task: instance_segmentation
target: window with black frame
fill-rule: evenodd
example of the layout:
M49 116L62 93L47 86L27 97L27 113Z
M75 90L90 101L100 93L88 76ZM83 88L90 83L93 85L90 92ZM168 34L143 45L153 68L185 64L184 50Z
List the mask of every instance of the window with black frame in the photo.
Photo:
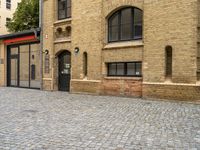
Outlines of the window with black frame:
M129 8L124 8L119 10L112 15L108 20L108 42L126 41L133 40L142 39L142 33L143 11L137 8L131 7L127 7Z
M71 17L71 0L58 0L58 18L59 20L66 19Z
M115 62L113 63L109 63L107 64L108 68L108 76L126 76L141 77L142 75L142 62Z
M11 9L11 0L6 0L6 7L7 9Z

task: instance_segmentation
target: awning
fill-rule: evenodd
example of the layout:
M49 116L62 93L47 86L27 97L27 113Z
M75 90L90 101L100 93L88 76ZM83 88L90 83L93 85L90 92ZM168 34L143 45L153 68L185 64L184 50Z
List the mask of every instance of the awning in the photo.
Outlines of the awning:
M7 45L11 44L16 43L27 41L36 41L37 40L35 36L36 35L31 35L27 36L20 37L9 39L3 40L3 43Z
M21 32L12 33L10 34L0 35L0 40L4 42L3 43L7 45L11 44L20 43L26 42L39 41L40 31L40 29L38 28L36 29L23 31Z

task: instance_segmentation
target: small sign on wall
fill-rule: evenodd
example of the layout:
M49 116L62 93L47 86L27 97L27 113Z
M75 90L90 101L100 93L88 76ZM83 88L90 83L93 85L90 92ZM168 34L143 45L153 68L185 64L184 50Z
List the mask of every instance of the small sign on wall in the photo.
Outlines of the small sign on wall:
M49 54L45 55L45 73L48 74L49 72L50 61L49 58Z
M45 37L45 39L48 39L48 34L46 34Z

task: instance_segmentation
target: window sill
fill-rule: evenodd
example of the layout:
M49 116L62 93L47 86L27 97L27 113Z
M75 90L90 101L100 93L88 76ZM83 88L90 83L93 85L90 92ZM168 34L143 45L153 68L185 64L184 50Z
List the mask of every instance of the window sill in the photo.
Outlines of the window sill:
M108 77L104 77L104 79L109 80L142 80L142 77L124 77L110 76L106 76Z
M56 40L55 39L54 44L67 42L71 42L71 39L59 39L61 40Z
M139 40L135 41L130 41L122 42L108 43L103 49L103 50L110 49L121 48L136 47L140 47L144 45L142 40Z
M54 25L62 23L68 22L72 21L72 18L66 18L68 19L59 20L55 22L54 21Z

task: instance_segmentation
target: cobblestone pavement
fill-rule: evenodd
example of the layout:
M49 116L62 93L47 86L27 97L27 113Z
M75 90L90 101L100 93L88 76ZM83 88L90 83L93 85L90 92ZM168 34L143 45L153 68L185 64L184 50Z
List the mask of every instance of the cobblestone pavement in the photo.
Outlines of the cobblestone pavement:
M64 150L73 150L77 149L92 150L100 149L105 150L158 150L163 149L200 150L200 105L176 102L152 101L139 99L102 96L77 95L60 92L47 92L35 90L8 88L0 88L0 150L9 149L17 150L26 149L41 150L46 149L55 150L59 149Z

